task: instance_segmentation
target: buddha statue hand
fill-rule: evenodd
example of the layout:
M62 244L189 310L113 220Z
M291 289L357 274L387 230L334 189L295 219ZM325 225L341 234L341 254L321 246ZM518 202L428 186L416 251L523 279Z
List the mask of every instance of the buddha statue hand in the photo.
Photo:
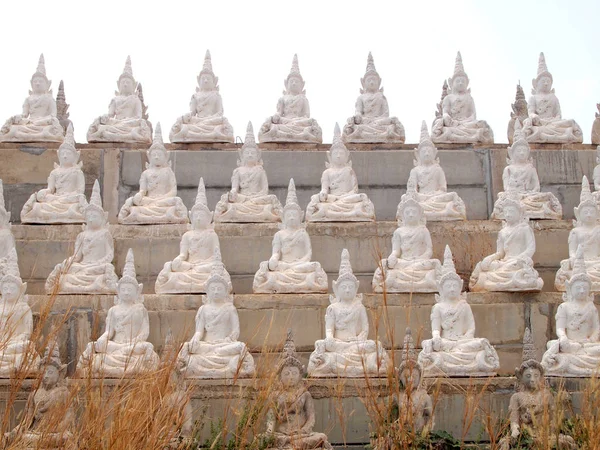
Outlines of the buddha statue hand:
M272 255L268 262L268 267L270 271L275 271L279 264L279 259L277 255Z
M357 124L361 124L363 120L362 116L358 114L354 116L354 123Z
M438 335L437 335L433 337L432 342L432 347L433 351L438 352L441 350L442 346L442 338Z
M182 123L188 123L190 122L192 117L192 113L187 113L183 115L181 119Z
M22 115L16 115L11 117L11 120L13 124L18 124L22 121L23 117Z
M94 344L94 350L99 353L103 353L106 352L106 349L108 345L108 339L105 337L100 337Z
M237 192L233 189L229 192L228 197L229 202L234 203L236 202L237 198Z
M36 194L36 200L39 202L44 202L46 199L48 193L48 189L40 189Z
M387 266L389 269L393 269L397 264L398 262L398 258L393 254L391 254L387 259Z
M181 255L178 255L171 263L171 270L176 272L181 270L183 263L183 259Z
M568 339L567 336L562 335L559 339L559 352L564 353L576 353L584 346L577 342Z
M327 199L328 195L327 191L323 190L319 192L319 198L320 202L325 202Z
M271 122L274 124L278 124L279 123L281 118L280 117L278 114L274 114L271 118Z
M109 116L107 115L103 115L99 117L100 124L105 125L107 124L109 120Z
M481 263L481 269L484 271L489 271L491 267L493 262L501 258L500 257L497 253L494 253L484 258Z
M137 193L134 196L132 201L134 205L141 205L144 194L141 191Z
M443 125L449 127L454 126L454 121L451 116L447 113L444 113L443 116Z

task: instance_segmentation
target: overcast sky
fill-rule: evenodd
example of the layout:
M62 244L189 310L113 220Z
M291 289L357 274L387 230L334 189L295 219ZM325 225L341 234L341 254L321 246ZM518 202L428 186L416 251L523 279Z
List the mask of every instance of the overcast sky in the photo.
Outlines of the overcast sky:
M405 125L407 143L416 143L423 118L431 126L443 81L453 73L456 51L460 49L480 119L487 120L494 132L496 142L507 142L506 130L518 80L529 97L540 51L544 51L564 117L576 120L583 129L585 143L589 143L596 105L600 100L600 42L598 28L600 1L455 1L309 1L159 1L34 1L7 1L2 12L3 71L1 77L0 121L20 112L41 52L45 54L47 75L53 82L54 96L59 82L63 78L77 141L84 143L87 129L95 117L106 113L127 55L131 54L134 76L142 84L152 123L161 122L165 139L176 118L187 112L206 49L210 49L227 117L234 127L235 136L244 136L247 121L252 120L256 133L266 117L273 114L293 57L297 52L312 115L321 125L325 142L331 142L335 121L342 125L353 113L368 52L372 51L377 69L382 78L391 113Z

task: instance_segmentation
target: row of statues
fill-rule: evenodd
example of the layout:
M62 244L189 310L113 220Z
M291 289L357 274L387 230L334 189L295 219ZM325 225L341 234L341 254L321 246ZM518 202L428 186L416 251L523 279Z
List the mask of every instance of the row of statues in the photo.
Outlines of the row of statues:
M519 84L508 128L508 138L511 143L515 121L519 120L524 123L523 134L528 143L581 143L583 139L582 130L574 120L563 119L559 101L552 88L553 78L547 67L544 54L540 53L536 77L532 82L532 95L528 103ZM64 87L59 92L60 106L53 98L43 56L39 58L38 68L32 77L30 95L25 101L22 114L11 117L0 130L0 142L62 142L68 121L67 105L64 96ZM492 144L495 136L486 121L477 119L475 105L469 86L469 78L464 68L460 52L457 53L453 76L444 82L441 98L432 127L433 143ZM152 128L144 102L142 87L134 78L129 56L124 69L117 82L118 89L110 103L108 113L95 119L87 133L87 142L118 142L147 144L151 142ZM233 128L225 117L217 77L213 72L211 56L207 50L202 69L197 78L198 86L190 101L190 111L178 118L170 131L170 141L176 143L213 142L234 143ZM347 120L342 137L347 143L404 143L405 137L404 127L396 117L390 117L388 102L381 86L382 79L375 67L373 57L369 52L365 74L361 81L362 88L356 102L354 115ZM304 88L305 82L300 72L297 55L294 55L292 67L284 83L285 89L277 104L276 111L260 128L259 137L261 142L322 143L322 130L316 120L310 117L310 106ZM597 115L592 132L592 144L600 144L600 119Z

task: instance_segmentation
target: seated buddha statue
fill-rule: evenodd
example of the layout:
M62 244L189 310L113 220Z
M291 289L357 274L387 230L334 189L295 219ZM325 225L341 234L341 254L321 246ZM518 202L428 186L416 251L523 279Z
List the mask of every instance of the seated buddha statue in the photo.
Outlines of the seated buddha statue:
M0 178L0 279L5 275L5 271L7 267L9 255L15 247L15 239L12 233L11 228L10 219L11 213L5 209L5 203L2 180Z
M46 75L45 63L43 54L39 58L38 67L31 79L31 90L23 105L22 114L13 116L7 120L0 130L0 142L62 142L64 138L64 131L57 117L57 106L50 88L51 82Z
M432 338L422 341L422 350L417 358L424 370L424 376L493 376L499 367L499 359L496 351L485 338L475 338L475 320L470 306L466 300L466 293L461 294L463 281L456 272L449 247L446 246L441 276L438 281L439 296L436 293L436 303L433 307L431 313Z
M507 165L504 170L502 176L504 191L499 193L490 218L502 220L504 216L503 211L504 203L509 197L518 198L524 209L526 216L530 219L553 219L558 220L562 218L562 206L556 197L550 192L540 192L540 184L537 171L530 156L530 147L522 132L522 128L520 122L516 120L514 140L512 145L508 149Z
M204 182L201 177L199 184L196 200L189 214L191 223L191 229L185 232L181 240L179 255L172 261L166 262L158 277L154 288L157 294L174 293L206 293L205 284L211 273L212 267L216 264L222 265L219 238L215 231L212 222L213 212L208 208ZM232 291L230 277L227 271L223 268L221 275L227 279L229 284L228 292Z
M553 78L547 67L543 52L539 55L537 77L532 80L533 87L531 96L528 103L528 116L523 125L523 133L527 142L542 143L581 143L583 139L582 131L578 124L573 120L562 119L560 104L552 86Z
M533 266L533 258L536 248L534 232L525 213L524 209L518 199L506 198L503 205L504 224L498 235L496 252L486 257L478 263L472 273L469 285L471 291L476 292L497 291L501 292L540 291L543 286L543 281Z
M108 114L98 117L90 126L87 133L87 142L116 142L148 144L152 142L152 126L143 116L142 102L139 96L139 86L133 76L130 57L128 55L124 70L117 82L118 89L115 93L115 97L110 102Z
M258 436L259 448L265 448L259 444L265 442L266 450L294 450L333 449L325 434L313 431L315 423L315 406L312 396L304 384L303 377L305 370L296 353L295 347L290 331L284 345L282 356L277 369L278 373L278 386L274 393L269 400L269 409L267 415L266 432Z
M137 284L133 251L129 248L122 276L117 285L117 294L114 305L109 310L106 317L105 332L95 341L89 343L79 359L77 369L83 376L114 378L133 377L144 372L158 369L159 359L152 344L147 341L149 334L149 319L148 312L143 303L142 284Z
M559 291L566 291L566 282L571 276L575 262L576 253L579 247L582 246L587 275L590 279L592 292L600 292L600 216L597 203L590 191L590 186L587 178L584 174L582 181L582 187L579 206L574 208L574 214L576 218L573 229L570 231L568 240L569 252L569 258L561 261L561 266L556 275L555 282L555 288Z
M34 343L30 341L33 330L33 318L32 311L27 302L27 297L25 293L28 283L23 283L19 273L16 249L13 248L10 253L4 275L0 282L0 378L11 378L17 371L26 376L35 375L35 369L39 363L39 357L36 352Z
M428 221L439 221L466 220L466 208L463 201L456 192L447 192L447 186L446 177L437 157L437 149L430 139L425 120L422 124L420 142L415 152L414 166L411 170L408 183L416 190L416 198L423 208L425 216Z
M448 80L447 95L443 98L441 106L442 110L441 116L435 119L432 128L432 139L434 143L476 143L491 144L494 140L493 132L487 122L476 118L475 104L468 87L469 79L464 69L461 55L458 51L456 58L453 76Z
M64 139L58 150L59 164L55 164L48 178L48 187L32 194L22 208L21 213L21 223L51 224L72 223L81 223L85 222L84 211L87 206L87 201L84 194L85 188L85 179L82 169L82 162L79 162L80 152L76 149L73 134L73 129L70 124Z
M322 131L316 120L310 117L310 109L308 100L304 89L305 83L299 69L297 54L294 56L291 70L284 83L285 89L277 104L277 112L272 116L266 119L259 132L259 142L295 142L322 143Z
M239 153L238 166L233 172L232 179L232 187L230 191L222 196L215 209L215 222L232 222L236 223L257 222L281 222L282 205L274 194L270 196L267 176L263 166L261 152L256 143L251 122L249 122L244 143Z
M215 142L234 142L233 128L224 116L222 99L219 92L218 79L213 72L210 52L207 49L204 61L203 67L197 78L198 86L190 101L190 112L178 118L176 122L172 127L169 136L170 141L174 143Z
M600 321L594 301L594 295L591 290L593 285L592 280L587 273L583 245L579 245L575 258L574 266L569 279L565 284L566 292L563 296L564 301L558 307L555 318L557 339L547 342L547 349L542 359L542 364L546 371L547 375L565 377L591 377L597 375L600 368Z
M85 221L85 228L76 238L74 250L74 254L62 262L56 265L46 281L45 288L47 294L117 294L117 277L112 261L114 257L114 248L113 239L108 226L108 214L103 209L98 180L96 180L93 189L89 205L84 209Z
M178 223L188 223L188 212L182 200L177 195L177 181L169 160L170 156L164 145L160 123L157 123L153 143L146 153L150 163L146 163L146 168L141 175L139 184L140 188L139 192L126 200L119 213L118 220L120 224L155 224Z
M310 238L302 221L303 212L298 203L294 181L290 179L285 207L284 206L282 228L275 234L272 245L272 254L269 260L261 262L259 270L255 274L253 286L253 293L326 293L328 289L327 276L320 263L311 261L312 249Z
M594 145L600 145L600 103L596 104L598 111L595 115L595 119L592 126L591 143Z
M178 355L179 367L186 378L212 379L250 377L254 374L254 359L243 342L238 341L240 330L238 313L233 303L233 295L229 293L230 287L230 281L221 275L221 271L218 265L214 265L210 276L206 282L205 288L207 293L203 298L203 304L198 310L195 320L195 333L189 342L184 343Z
M390 117L388 103L381 86L381 78L376 70L372 55L369 51L365 75L361 80L362 89L355 105L355 114L348 119L343 131L343 141L350 143L405 143L405 131L403 126L396 117Z
M308 373L310 377L348 377L357 378L386 376L388 368L389 360L387 353L380 342L368 339L369 327L367 312L362 302L362 294L357 294L359 283L358 279L354 276L350 262L348 249L342 251L338 280L333 282L334 296L330 296L330 304L327 308L325 318L325 339L315 341L315 349L309 358Z
M414 197L404 195L398 207L398 228L394 231L392 239L392 251L387 259L382 259L380 265L376 270L372 281L373 292L407 293L416 292L437 292L437 280L440 274L441 267L440 260L432 259L433 249L431 237L426 225L426 221L422 206Z
M358 193L358 183L356 174L352 168L352 163L350 159L350 153L342 141L339 126L336 122L332 147L327 153L328 162L321 178L321 192L312 196L306 211L306 222L342 222L375 221L375 216L374 206L365 193Z

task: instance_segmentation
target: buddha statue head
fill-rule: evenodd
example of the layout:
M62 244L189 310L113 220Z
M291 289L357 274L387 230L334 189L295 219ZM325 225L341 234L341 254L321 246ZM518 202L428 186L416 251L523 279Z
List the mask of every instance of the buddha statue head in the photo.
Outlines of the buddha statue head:
M530 155L530 146L523 133L521 121L517 118L515 121L514 126L513 143L508 149L508 153L507 164L524 164L532 161Z
M526 327L523 340L522 364L517 368L515 370L517 381L517 391L537 391L543 388L544 384L544 368L536 359L536 351L532 335L530 329Z
M233 303L233 295L230 294L231 290L231 284L228 279L223 276L225 268L221 260L221 256L219 248L215 247L214 259L211 271L211 275L205 283L205 290L207 294L203 298L203 303L221 304L228 302Z
M468 92L469 78L464 69L462 58L460 51L458 51L456 56L453 76L448 80L449 87L451 92L455 94L462 94Z
M65 136L64 140L59 147L58 151L58 155L59 163L61 167L71 167L75 166L78 162L80 157L80 151L76 150L72 124L69 124Z
M371 52L370 51L367 60L367 65L365 74L363 78L361 78L361 86L362 84L361 94L366 93L370 93L381 92L384 90L380 88L382 79L376 70Z
M526 220L525 209L522 204L516 192L511 192L502 202L501 206L503 218L506 224L510 225L514 225Z
M594 226L598 223L599 213L597 205L592 195L589 182L587 176L584 175L582 179L582 186L580 196L580 202L578 206L574 208L574 214L576 218L575 226L582 225Z
M199 74L197 78L198 86L197 91L202 91L206 92L211 91L218 91L218 77L216 77L213 71L210 51L207 48L204 60L203 67Z
M41 95L49 92L50 90L51 81L46 77L45 61L42 53L39 58L37 69L35 73L33 74L30 82L32 90L31 93L38 95Z
M564 295L564 301L585 302L589 301L593 302L593 294L590 296L592 285L591 279L588 275L584 258L584 252L583 245L580 244L577 249L573 266L573 270L570 278L565 283L566 291Z
M0 178L0 229L5 229L10 228L10 216L11 216L10 212L6 210L5 206L5 202L3 190L3 183Z
M406 226L413 227L421 225L425 225L426 221L423 208L416 198L416 192L414 188L415 179L409 178L409 184L412 186L408 186L407 194L403 196L401 201L398 206L396 215L399 226Z
M289 183L287 196L285 205L283 209L283 226L287 229L295 230L301 227L303 219L303 212L298 203L295 185L293 178L291 178Z
M400 383L402 388L408 391L416 390L420 387L422 376L422 366L418 363L415 348L414 341L412 337L411 329L407 326L405 333L405 335L401 352L401 362L397 370Z
M453 260L453 255L448 245L445 246L444 259L441 272L441 275L438 281L439 297L436 294L436 300L451 301L457 301L460 299L463 286L463 281L459 275L457 274Z
M130 248L127 253L121 279L117 282L117 297L114 303L119 304L132 305L136 303L143 303L143 299L142 292L143 284L137 282L133 250Z
M58 342L54 341L49 343L45 350L45 354L40 360L38 368L39 372L42 373L42 384L45 390L50 390L57 386L61 380L63 380L66 372L67 364L62 364L60 357Z
M86 229L97 230L105 226L108 220L108 212L105 212L103 208L100 192L100 188L98 180L95 180L89 204L85 209L84 212L86 224Z
M204 181L201 176L199 183L195 203L190 211L189 216L193 229L199 230L202 229L207 229L210 225L213 218L213 214L208 207Z
M415 150L415 155L414 166L429 165L435 163L439 163L439 159L437 156L438 151L431 139L428 130L426 122L422 121L419 145Z
M359 286L359 281L353 273L350 261L349 253L347 249L343 249L341 256L341 260L339 270L339 275L337 279L333 281L332 285L336 300L348 303L353 301L356 298Z
M130 56L128 56L126 60L125 66L122 73L119 78L117 82L118 88L118 95L128 96L134 94L137 84L133 76Z
M279 379L282 385L286 389L292 389L300 384L305 373L305 368L297 356L292 331L290 328L287 334L287 338L282 351L281 359L278 367Z
M532 92L534 95L539 94L547 94L553 92L552 87L553 82L553 78L547 67L544 54L542 51L539 56L538 63L537 74L536 78L532 80L533 87Z
M257 145L253 129L252 123L248 122L244 143L241 148L239 152L238 166L251 166L262 165L262 157L261 152Z
M22 281L19 270L16 248L13 247L10 251L7 260L4 277L0 281L0 291L2 302L8 304L14 304L20 301L26 301L25 292L26 292L27 284Z
M341 131L338 123L336 123L334 130L333 142L331 148L327 153L328 161L329 161L326 165L327 167L340 168L350 166L351 168L350 153L348 149L347 149L342 140Z
M294 54L292 65L290 72L284 82L286 90L284 93L292 95L297 95L305 93L304 89L305 83L299 69L298 59L297 54Z
M166 149L163 140L161 127L160 122L157 122L154 134L153 143L147 151L147 155L150 167L164 167L170 164L169 158L170 158L169 152Z

